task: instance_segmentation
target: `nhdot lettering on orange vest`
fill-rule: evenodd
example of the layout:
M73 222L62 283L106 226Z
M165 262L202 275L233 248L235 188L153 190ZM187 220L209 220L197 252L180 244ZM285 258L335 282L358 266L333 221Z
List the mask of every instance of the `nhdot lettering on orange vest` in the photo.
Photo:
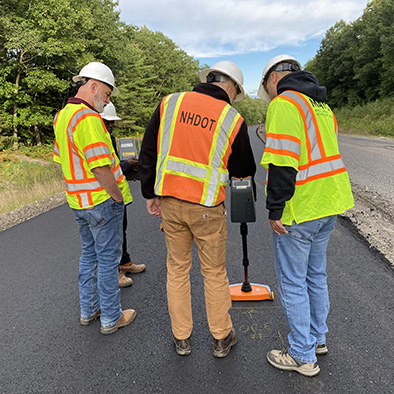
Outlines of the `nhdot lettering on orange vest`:
M203 118L199 115L194 113L181 111L181 115L180 118L180 122L183 123L189 124L193 126L200 126L204 129L208 127L209 124L209 130L211 130L213 126L216 121L215 119L209 119L206 117Z

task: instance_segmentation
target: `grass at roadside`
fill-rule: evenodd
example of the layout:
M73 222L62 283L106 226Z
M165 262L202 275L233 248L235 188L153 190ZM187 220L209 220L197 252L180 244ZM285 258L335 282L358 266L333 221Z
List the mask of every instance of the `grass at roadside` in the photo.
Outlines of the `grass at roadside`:
M343 134L352 134L364 136L394 138L394 97L377 100L364 105L363 106L345 107L334 110L340 130Z
M30 203L64 191L64 181L60 167L52 162L52 147L35 147L28 149L22 149L18 152L6 151L0 152L0 215Z

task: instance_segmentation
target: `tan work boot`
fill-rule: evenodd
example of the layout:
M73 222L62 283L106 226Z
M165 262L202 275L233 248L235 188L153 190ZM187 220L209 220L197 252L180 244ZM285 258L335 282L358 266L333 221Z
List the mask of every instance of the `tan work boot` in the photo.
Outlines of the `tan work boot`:
M90 325L100 317L101 311L102 310L98 310L94 315L88 318L80 318L80 324L84 326L86 326Z
M136 264L135 262L131 261L129 263L125 264L119 266L119 270L124 273L129 273L134 274L143 272L146 268L147 267L143 264Z
M131 286L133 282L131 278L127 277L124 272L119 271L118 276L118 287L122 288L126 287Z
M226 357L229 353L230 351L232 346L234 346L237 342L237 337L236 332L234 327L233 327L227 337L223 339L218 340L216 339L214 340L213 355L216 357L221 358Z
M283 350L272 350L267 353L267 361L273 366L279 369L284 370L295 371L305 376L311 377L317 375L320 370L319 366L315 363L305 363L295 360L292 356L288 354L288 348Z
M120 319L115 326L107 328L105 328L101 327L101 333L105 335L111 334L118 330L120 328L128 325L135 319L136 315L136 311L132 309L122 310L122 314Z

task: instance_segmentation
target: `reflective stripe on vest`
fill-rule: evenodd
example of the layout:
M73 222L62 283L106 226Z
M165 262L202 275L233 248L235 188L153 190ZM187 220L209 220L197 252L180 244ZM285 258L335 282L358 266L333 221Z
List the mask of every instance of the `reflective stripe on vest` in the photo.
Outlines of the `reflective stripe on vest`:
M315 114L310 104L302 94L294 91L286 91L280 95L281 98L287 100L295 105L298 109L303 120L308 157L308 163L304 165L299 166L296 178L296 186L321 178L328 177L340 172L345 172L346 168L339 154L333 156L327 157L325 152ZM291 148L296 144L288 139L281 139L281 147L285 146L287 150L296 153L296 151ZM333 113L335 131L337 134L337 124ZM280 138L280 135L276 135L275 138ZM299 149L298 151L298 159L299 157ZM288 138L291 136L285 136Z
M60 154L58 142L55 140L53 152L55 159L59 164L60 162ZM59 111L55 116L53 121L53 125L54 129L55 129L59 113Z
M265 150L268 152L271 152L275 154L281 154L290 156L294 158L298 161L300 158L300 149L301 141L297 138L293 136L281 134L267 133L265 138L271 138L269 147L268 145Z
M173 139L175 127L187 127L177 121L182 102L187 94L196 95L200 93L190 92L188 93L178 93L168 96L163 100L161 108L161 117L158 148L158 159L156 173L155 193L158 195L163 195L164 178L166 174L192 179L199 182L204 186L202 195L195 196L195 201L191 201L207 206L213 206L218 204L224 200L224 193L220 193L227 185L229 177L227 167L227 159L224 163L224 158L235 136L238 132L242 119L238 112L227 103L223 103L223 108L217 111L221 111L219 118L217 119L199 118L197 122L205 122L205 127L214 127L212 142L207 160L208 165L202 162L192 161L182 157L177 157L170 154L171 146ZM178 194L176 197L181 198Z
M59 158L60 158L59 146L58 145L57 141L55 141L53 152L53 154Z

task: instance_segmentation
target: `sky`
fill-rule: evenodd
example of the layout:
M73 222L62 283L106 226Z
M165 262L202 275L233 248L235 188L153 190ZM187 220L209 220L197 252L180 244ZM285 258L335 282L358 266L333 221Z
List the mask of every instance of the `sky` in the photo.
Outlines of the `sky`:
M239 66L244 76L244 89L249 96L255 97L265 64L273 57L280 54L287 54L293 56L303 65L315 56L328 29L341 19L349 23L361 17L369 0L119 0L120 17L123 22L137 26L145 26L153 31L160 31L189 55L210 67L221 60L231 60Z

